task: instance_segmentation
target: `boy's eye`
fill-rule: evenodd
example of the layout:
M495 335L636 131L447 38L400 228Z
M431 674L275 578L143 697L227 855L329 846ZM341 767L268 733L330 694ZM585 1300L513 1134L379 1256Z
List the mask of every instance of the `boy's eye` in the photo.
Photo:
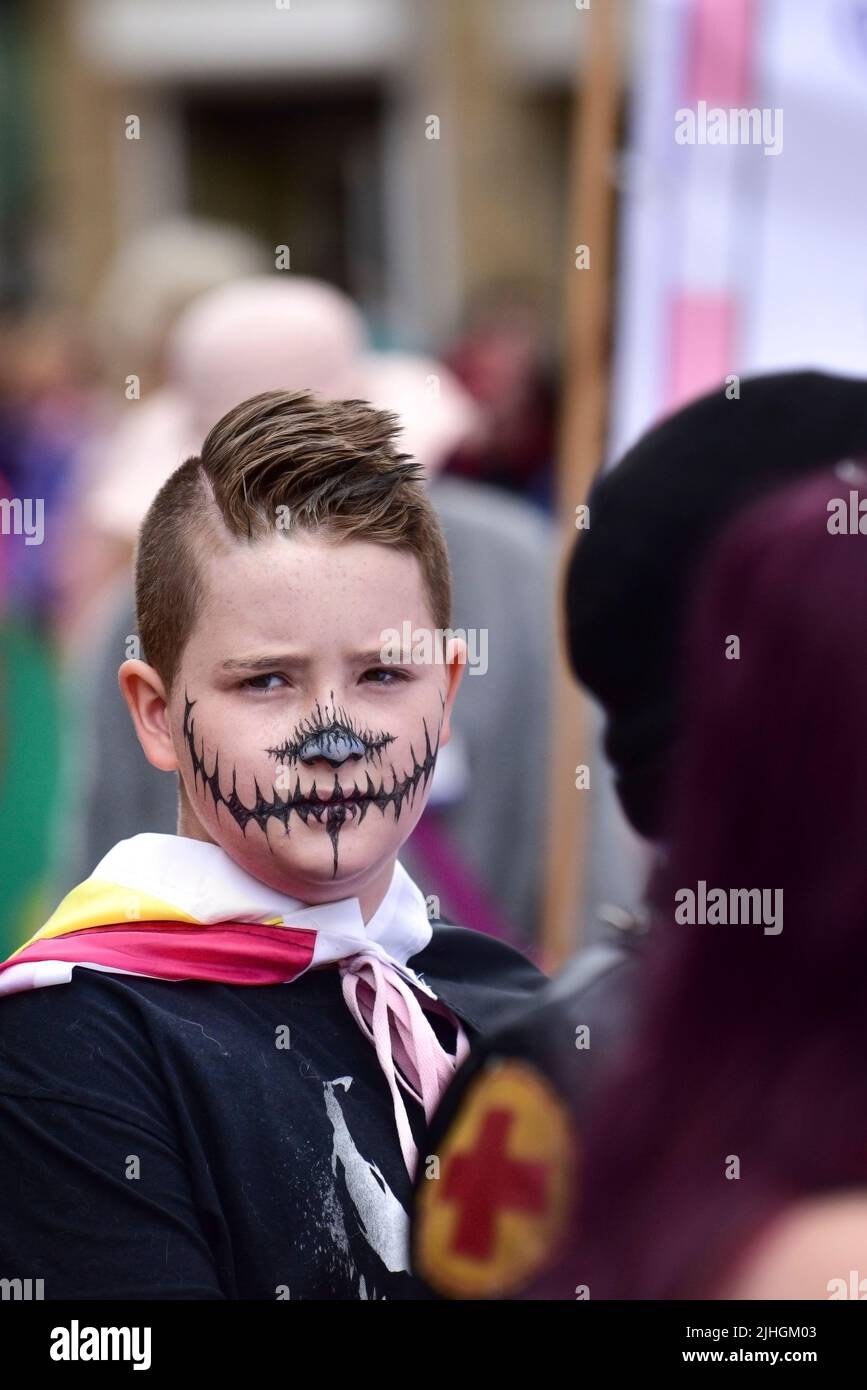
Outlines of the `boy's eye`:
M397 682L405 682L408 678L405 672L389 667L373 667L364 672L363 679L368 682L385 685Z
M270 672L247 679L242 682L243 688L250 688L260 690L277 688L269 683L272 681L278 681L285 684L284 678L276 672Z

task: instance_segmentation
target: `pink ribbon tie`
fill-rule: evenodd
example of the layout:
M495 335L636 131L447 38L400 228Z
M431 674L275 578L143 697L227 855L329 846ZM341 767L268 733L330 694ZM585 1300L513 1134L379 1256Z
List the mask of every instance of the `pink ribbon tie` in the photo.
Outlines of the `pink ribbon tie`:
M456 1028L455 1052L451 1054L441 1045L412 987L391 964L372 954L361 952L339 963L344 1000L359 1026L374 1047L391 1092L402 1153L410 1176L414 1178L418 1156L400 1086L421 1104L428 1124L450 1079L470 1052L469 1041L460 1023L440 1001L431 999L428 1007L446 1017Z

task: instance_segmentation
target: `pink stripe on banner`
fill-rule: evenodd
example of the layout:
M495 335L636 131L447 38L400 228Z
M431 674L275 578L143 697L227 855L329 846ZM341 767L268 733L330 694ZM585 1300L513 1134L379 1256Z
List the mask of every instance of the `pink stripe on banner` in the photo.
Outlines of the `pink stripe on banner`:
M676 295L670 305L668 338L670 349L665 413L675 410L688 401L718 386L731 371L735 344L736 302L732 295L686 291Z
M311 965L317 933L308 929L264 926L260 924L228 924L199 927L183 924L150 922L139 927L125 926L96 927L36 941L2 964L0 973L17 965L42 961L82 962L167 980L197 980L240 985L267 985L292 981Z
M693 0L689 21L689 29L684 76L685 100L689 106L703 100L709 104L733 107L751 104L750 96L754 83L754 42L756 31L755 0Z

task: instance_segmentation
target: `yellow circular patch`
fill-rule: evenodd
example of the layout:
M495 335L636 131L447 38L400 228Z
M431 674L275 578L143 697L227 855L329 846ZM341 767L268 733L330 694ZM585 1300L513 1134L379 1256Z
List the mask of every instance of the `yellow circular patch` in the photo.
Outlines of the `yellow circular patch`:
M428 1157L418 1192L415 1269L437 1293L452 1297L504 1297L525 1285L551 1260L572 1208L576 1160L574 1134L567 1109L551 1085L528 1062L502 1061L484 1069L469 1087L437 1156Z

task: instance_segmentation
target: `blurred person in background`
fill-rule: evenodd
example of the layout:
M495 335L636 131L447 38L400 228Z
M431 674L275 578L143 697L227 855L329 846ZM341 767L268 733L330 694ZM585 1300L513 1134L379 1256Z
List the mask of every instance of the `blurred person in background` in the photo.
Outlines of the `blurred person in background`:
M652 888L652 920L636 1029L616 1076L601 1095L586 1134L583 1193L569 1275L598 1298L848 1298L850 1270L862 1269L867 1233L867 1083L859 1045L867 1003L866 738L867 528L835 527L832 518L855 496L867 518L867 472L850 464L768 499L731 527L701 588L686 656L687 712L665 861ZM719 922L690 917L684 892L704 882L710 890L773 890L773 909L733 921L730 907ZM732 633L740 639L739 656L729 655Z
M77 450L89 427L92 413L93 375L81 328L74 320L39 308L9 316L0 330L0 840L3 846L3 871L0 875L0 947L11 949L44 915L50 890L48 877L61 802L60 756L62 719L60 677L54 638L63 587L58 564L74 496Z
M449 472L482 481L531 499L546 510L551 510L557 409L556 370L546 345L546 321L529 288L496 284L475 297L468 312L465 327L443 358L479 405L483 419L483 429L456 452L449 465Z
M57 618L63 649L74 657L81 643L86 643L93 625L105 620L112 584L129 564L129 544L93 519L87 500L100 481L119 467L117 451L123 451L125 426L140 409L151 424L154 448L158 446L162 432L171 434L176 429L177 409L175 401L158 396L167 374L166 354L169 335L177 316L200 295L210 289L267 268L264 249L248 233L231 225L200 218L178 216L154 222L123 243L100 284L90 316L89 336L100 387L90 431L78 448L65 542L57 558L60 607Z
M41 502L41 536L27 543L23 535L3 534L2 541L7 571L7 601L19 616L31 620L49 637L60 618L63 583L60 559L67 522L76 499L77 455L93 423L96 363L89 351L83 323L39 308L10 317L0 329L0 468L7 491L2 495Z
M113 538L129 565L136 530L152 498L172 469L198 449L210 423L244 396L283 386L312 390L327 398L362 398L397 413L404 426L400 445L422 463L449 548L454 582L454 626L479 634L477 670L470 670L450 744L435 773L431 810L406 848L404 861L446 917L532 947L538 923L545 826L545 785L537 770L545 764L553 641L553 541L548 523L528 502L462 479L440 475L453 450L479 430L479 411L448 369L431 358L368 351L363 317L350 299L329 285L303 277L241 280L200 297L177 319L167 347L168 383L145 401L132 403L109 451L111 465L91 490L86 506L91 525ZM116 688L117 662L134 651L136 641L132 599L125 565L110 618L98 641L84 648L76 673L83 710L76 790L80 814L69 828L60 890L82 879L121 834L172 828L176 812L173 790L143 759Z
M578 680L600 700L607 718L606 750L623 810L657 860L666 854L664 814L682 729L681 651L691 599L703 567L725 525L757 499L867 448L867 383L809 371L744 379L741 400L728 401L722 388L688 405L646 433L590 491L590 528L579 533L567 574L565 602L570 661ZM415 1265L438 1295L454 1298L525 1297L559 1258L582 1182L584 1132L588 1107L631 1033L637 990L642 979L647 922L625 917L619 924L607 923L597 942L582 950L524 1013L478 1044L447 1090L430 1130L429 1153L438 1156L441 1181L417 1180L414 1237ZM544 1296L575 1297L575 1286L584 1282L569 1253L568 1269L556 1286L544 1281Z

